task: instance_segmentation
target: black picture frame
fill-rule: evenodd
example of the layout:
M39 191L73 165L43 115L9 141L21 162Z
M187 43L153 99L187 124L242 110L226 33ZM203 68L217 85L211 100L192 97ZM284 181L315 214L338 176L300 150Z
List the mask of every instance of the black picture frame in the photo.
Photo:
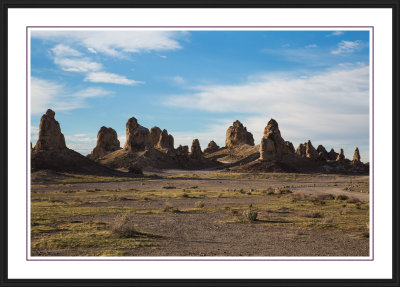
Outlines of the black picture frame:
M399 138L400 120L399 113L400 109L399 98L399 69L400 65L399 56L399 32L400 0L326 0L322 1L314 0L273 0L259 1L255 0L245 1L232 0L228 1L220 0L211 1L203 0L190 1L176 0L165 1L155 0L135 0L131 1L115 0L59 0L55 1L41 0L1 0L0 12L1 18L1 55L0 64L1 70L0 85L1 89L0 162L1 203L0 222L1 226L0 231L0 286L400 286L399 219L400 202L399 167L400 163L399 152L400 143ZM392 232L393 236L392 273L392 279L289 279L219 279L215 280L209 279L113 279L87 279L83 280L75 279L8 279L8 257L13 255L8 253L8 175L7 171L9 158L8 149L8 89L7 84L8 56L8 12L9 8L299 8L388 8L392 10L393 22L392 20L393 66L392 74L393 82L392 109L393 117L392 121L393 127L392 133L393 147L392 156L393 180L392 184L393 206L393 221Z

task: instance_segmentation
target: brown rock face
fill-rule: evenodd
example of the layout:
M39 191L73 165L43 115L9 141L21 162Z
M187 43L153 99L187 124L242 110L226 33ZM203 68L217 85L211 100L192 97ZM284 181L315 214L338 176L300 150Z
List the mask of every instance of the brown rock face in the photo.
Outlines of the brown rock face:
M173 150L174 148L174 139L172 135L168 134L167 130L164 129L161 133L157 144L155 147L159 149L166 149Z
M204 153L210 153L218 151L220 148L213 140L211 141L210 141L207 147L204 151Z
M359 163L360 161L360 155L358 147L356 147L356 148L353 155L353 163Z
M280 132L278 124L273 118L268 123L264 130L264 135L261 140L260 147L260 160L269 160L281 157L283 155L287 154L294 153L294 147L292 143L283 139Z
M131 150L144 150L146 146L151 146L152 142L152 137L151 139L150 133L148 129L138 124L136 118L132 117L127 121L126 126L126 141L124 147L124 149Z
M315 160L318 159L318 153L316 149L313 146L310 140L306 143L302 144L301 143L298 147L296 151L296 155L297 154L303 158L307 158Z
M176 153L177 157L185 159L188 158L189 154L189 151L188 146L184 145L186 146L178 145L180 146L176 149Z
M190 157L192 159L198 160L202 159L203 155L202 151L201 150L200 144L198 139L194 139L192 143Z
M328 153L323 145L319 145L317 148L318 155L318 159L321 160L327 160L328 158Z
M285 141L285 144L287 148L290 152L291 153L295 153L295 149L293 143L289 141Z
M233 124L233 125L229 127L226 133L226 139L225 143L226 147L231 147L239 145L247 144L253 146L254 146L254 140L253 135L249 132L247 130L240 121L236 120Z
M337 162L343 162L345 159L344 152L342 148L341 148L339 153L336 159Z
M328 154L328 159L331 160L336 160L339 154L335 152L333 148L332 148Z
M121 148L120 143L118 139L116 131L114 129L105 127L103 127L105 126L101 127L97 135L97 142L96 146L88 157L93 160L95 160L104 156L107 154L117 150Z
M152 142L152 146L154 147L158 144L160 137L162 131L161 130L159 127L154 127L150 129L150 133Z
M55 119L55 112L50 109L49 108L41 118L39 129L39 135L38 140L34 148L34 152L39 151L55 151L67 149L64 136L61 132L59 123Z

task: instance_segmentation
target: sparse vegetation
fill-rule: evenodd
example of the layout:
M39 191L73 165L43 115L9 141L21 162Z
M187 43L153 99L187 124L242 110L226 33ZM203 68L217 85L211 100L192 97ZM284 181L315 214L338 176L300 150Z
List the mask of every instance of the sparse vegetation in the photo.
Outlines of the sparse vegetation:
M204 208L205 205L203 201L198 201L195 203L195 207L198 208Z
M254 210L250 209L243 211L243 215L244 219L248 221L253 222L257 220L258 212Z
M350 196L341 193L337 195L322 192L313 194L308 192L308 188L314 188L312 183L304 183L305 177L299 176L296 181L294 175L287 175L272 175L267 185L262 181L257 185L225 186L217 180L212 181L215 185L203 185L204 179L198 186L185 181L158 182L135 181L135 183L98 186L94 184L58 184L31 188L31 238L33 255L62 254L69 256L126 256L137 254L149 254L158 248L160 238L147 233L147 228L154 228L154 233L162 235L168 240L169 235L155 227L159 224L174 224L174 226L189 224L198 224L197 228L206 234L214 232L224 235L224 227L236 222L235 233L250 232L246 228L267 232L271 228L281 228L287 232L294 229L294 236L299 232L303 241L315 235L317 231L329 232L334 231L352 235L354 239L367 240L369 235L369 203L359 198L358 193ZM283 184L273 181L283 179L297 182ZM240 224L246 222L258 223L253 225ZM325 187L319 182L317 189ZM325 184L332 189L332 183ZM343 189L341 184L337 190ZM187 222L193 215L193 220Z

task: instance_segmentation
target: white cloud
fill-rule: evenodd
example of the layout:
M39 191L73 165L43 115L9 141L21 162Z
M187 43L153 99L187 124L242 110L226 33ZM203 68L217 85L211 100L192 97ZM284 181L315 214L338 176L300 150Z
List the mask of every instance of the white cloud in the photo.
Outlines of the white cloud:
M166 59L167 57L168 56L162 55L159 57Z
M338 43L337 48L336 50L332 50L331 53L336 55L339 54L347 54L352 53L356 51L360 50L364 47L364 43L360 40L352 41L348 41L342 40L342 41Z
M94 49L90 47L88 47L87 50L92 53L95 54L97 54L97 51Z
M209 135L218 136L221 145L227 128L234 120L238 119L253 133L256 145L261 139L264 127L270 118L276 119L280 126L283 138L292 141L295 146L310 139L315 145L322 144L349 147L345 151L349 156L360 141L368 148L369 130L369 66L353 66L345 68L335 69L312 75L308 75L304 78L291 76L283 78L272 75L268 75L257 81L252 81L239 85L217 85L192 87L196 91L192 94L171 96L165 101L166 105L190 109L195 109L227 115L233 113L242 114L241 118L236 116L218 127L209 127L209 131L204 133L205 144L212 139ZM193 133L194 137L199 133Z
M344 34L344 32L342 31L335 31L331 34L329 35L334 36L340 36Z
M54 63L60 66L62 70L66 71L75 72L83 72L98 71L102 69L102 64L96 62L92 62L89 58L60 58L56 57L55 59L54 57Z
M132 85L143 84L144 82L132 80L120 75L115 74L106 72L94 72L86 75L84 81L94 82L99 83L99 82L104 83L109 83L127 85Z
M152 51L165 51L181 49L182 48L179 42L179 40L187 36L189 32L179 31L124 31L112 29L114 30L102 31L33 31L31 35L33 38L37 38L60 42L77 44L94 50L99 53L103 53L108 55L121 57L128 53L136 53Z
M198 138L202 149L206 148L208 144L213 139L217 144L221 146L225 146L225 137L227 128L232 125L233 121L229 119L220 119L215 121L215 123L211 124L201 131L191 131L193 130L185 131L179 131L173 130L169 131L174 137L175 148L181 145L188 145L190 150L190 148L193 140Z
M184 78L180 76L175 76L171 77L172 82L174 82L176 84L180 85L185 83L186 82Z
M83 99L88 98L100 97L102 96L109 95L110 93L110 92L98 87L90 87L85 89L84 89L74 93L71 95L72 97L77 99L79 98Z
M59 57L74 56L80 56L83 54L78 51L70 47L63 44L59 44L55 46L51 49L51 50L54 55Z
M37 114L45 112L50 103L56 99L59 94L63 89L62 85L49 81L34 77L31 77L31 114Z
M86 107L85 99L87 98L100 97L111 93L101 88L92 88L92 87L81 90L77 92L70 92L61 84L31 76L31 114L43 114L49 107L58 111L63 111L76 109Z
M311 44L304 47L308 49L309 48L315 48L318 46L315 44Z

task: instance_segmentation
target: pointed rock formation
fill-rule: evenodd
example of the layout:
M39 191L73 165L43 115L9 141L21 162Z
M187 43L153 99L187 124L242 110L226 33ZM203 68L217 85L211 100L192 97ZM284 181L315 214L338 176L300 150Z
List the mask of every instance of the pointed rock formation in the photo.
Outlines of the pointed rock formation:
M176 150L176 154L178 158L184 159L188 159L189 155L189 150L187 145L183 146L181 145L180 144Z
M233 125L229 127L226 133L226 139L225 144L227 148L231 147L246 144L253 146L254 146L254 140L253 135L249 132L247 130L240 121L236 120L233 124Z
M213 140L211 141L210 141L207 147L204 151L204 153L212 153L218 151L220 148Z
M336 162L344 162L345 158L343 149L341 148L339 153L336 159Z
M47 110L46 114L42 116L39 128L39 138L31 155L31 171L33 172L41 170L49 170L62 172L77 173L103 175L124 175L123 173L113 170L101 165L78 153L66 147L65 140L59 124L54 118L55 114L53 110Z
M334 160L335 162L339 154L335 152L333 148L332 148L328 154L328 159L330 160Z
M295 153L295 149L293 143L289 141L285 141L285 144L287 148L290 153Z
M125 150L130 150L135 151L144 150L146 146L151 146L152 142L152 137L151 139L150 133L148 129L138 124L137 119L133 117L127 121L126 126L126 141L124 147Z
M104 156L107 154L120 149L120 144L116 131L110 127L111 128L108 128L104 126L102 126L99 131L97 135L97 141L96 146L93 150L88 156L89 159L95 160Z
M199 160L203 158L203 154L201 150L200 144L198 139L194 139L192 143L191 149L190 158L195 160Z
M316 149L313 146L310 140L306 143L302 144L301 143L298 147L296 151L296 155L297 154L303 158L307 158L315 160L318 159L318 153Z
M150 134L152 143L152 147L156 147L156 146L158 143L160 138L161 132L162 132L160 128L155 126L156 127L151 128L150 130Z
M320 160L327 160L328 158L328 153L323 145L319 145L317 148L318 158Z
M362 162L360 160L360 155L358 147L356 147L356 148L353 155L353 159L352 163L354 164Z
M50 109L49 108L41 118L39 129L39 135L38 140L34 148L34 152L43 151L54 151L67 149L64 136L61 132L59 123L55 119L55 112Z
M269 160L281 157L283 155L287 154L294 153L294 147L292 143L283 139L280 132L278 124L273 118L268 123L264 130L264 135L261 140L260 147L260 160Z
M159 140L156 146L155 147L159 149L166 149L173 150L174 148L174 139L172 135L168 134L167 130L164 129L161 133L159 137Z

